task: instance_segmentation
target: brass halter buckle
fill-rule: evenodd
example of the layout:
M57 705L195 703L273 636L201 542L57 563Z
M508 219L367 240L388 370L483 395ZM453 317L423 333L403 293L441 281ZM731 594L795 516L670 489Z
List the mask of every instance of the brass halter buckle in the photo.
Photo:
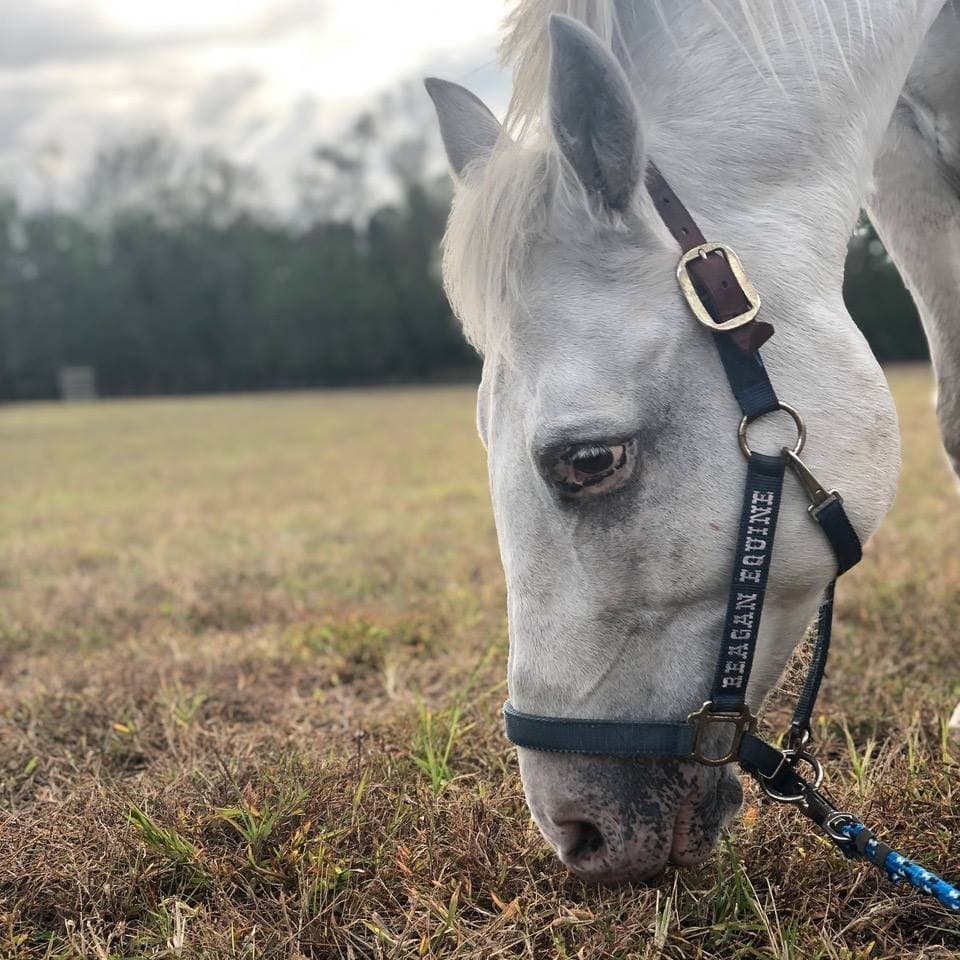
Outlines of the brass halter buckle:
M756 316L760 308L760 298L756 290L747 277L743 265L736 253L729 247L721 243L710 242L695 246L682 255L677 268L677 276L682 292L697 320L706 327L714 331L731 331L750 323ZM715 322L697 291L687 268L689 263L699 258L705 258L711 254L717 254L724 257L750 306L748 310L723 322Z
M694 726L694 737L690 758L707 766L723 766L738 760L741 743L745 734L755 730L757 721L746 704L742 704L736 711L712 711L713 701L706 701L699 710L688 715L687 721ZM705 733L711 726L718 724L730 724L734 726L733 740L729 749L723 756L714 756L704 753L702 741Z

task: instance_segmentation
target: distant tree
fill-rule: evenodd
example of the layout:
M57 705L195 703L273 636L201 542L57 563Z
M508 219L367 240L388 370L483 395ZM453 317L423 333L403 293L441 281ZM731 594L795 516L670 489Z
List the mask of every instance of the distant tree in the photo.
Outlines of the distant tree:
M914 302L868 219L863 216L849 243L843 292L848 309L880 361L926 359L929 353Z
M377 120L371 112L364 112L335 143L318 145L298 173L299 201L299 215L306 224L331 221L360 223L369 215L371 199L371 178L375 165L374 154L377 143Z
M300 211L286 220L267 207L258 173L210 151L191 152L161 135L103 148L91 163L76 209L59 209L52 188L43 207L25 209L11 196L0 195L0 399L54 397L59 367L77 365L94 366L101 391L109 395L262 389L427 380L477 375L478 361L456 327L441 289L438 250L450 201L449 178L430 174L431 149L423 134L426 119L411 92L388 96L333 143L319 146L302 169ZM881 360L925 357L925 345L912 302L869 224L864 219L851 241L844 296Z

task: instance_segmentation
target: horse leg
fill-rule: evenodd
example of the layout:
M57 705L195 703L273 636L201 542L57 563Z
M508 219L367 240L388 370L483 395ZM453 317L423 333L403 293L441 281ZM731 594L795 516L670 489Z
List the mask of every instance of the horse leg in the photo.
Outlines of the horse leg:
M960 476L960 56L960 18L950 3L931 29L912 69L875 164L873 189L866 206L878 233L901 273L917 304L930 348L937 384L937 412L943 444L955 472Z

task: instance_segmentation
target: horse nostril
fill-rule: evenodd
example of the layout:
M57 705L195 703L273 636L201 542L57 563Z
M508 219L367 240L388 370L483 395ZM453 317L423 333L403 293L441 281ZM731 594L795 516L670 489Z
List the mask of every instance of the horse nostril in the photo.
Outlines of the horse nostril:
M560 824L563 834L558 854L562 862L574 867L578 862L588 858L602 849L604 845L603 835L596 825L588 821L573 820Z

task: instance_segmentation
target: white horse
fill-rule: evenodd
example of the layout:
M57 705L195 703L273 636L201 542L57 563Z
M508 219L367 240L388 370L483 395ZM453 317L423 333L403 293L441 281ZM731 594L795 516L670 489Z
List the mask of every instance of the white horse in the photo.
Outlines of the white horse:
M739 414L709 335L692 319L675 282L678 248L654 211L642 175L653 159L707 236L737 250L776 330L763 355L780 397L804 413L810 433L806 459L817 476L841 491L862 540L876 531L894 496L899 470L898 425L885 378L844 307L841 291L846 243L864 202L919 302L939 380L939 417L946 448L960 470L960 32L956 11L937 0L521 0L509 21L503 54L514 67L514 95L505 130L475 96L450 82L428 81L457 188L443 262L448 293L468 337L485 356L477 409L509 595L509 696L518 709L533 714L625 720L682 720L705 701L716 663L745 469L734 435ZM531 814L562 861L582 877L605 881L651 877L668 863L695 864L705 859L741 801L740 786L732 772L671 759L631 761L519 750L520 769ZM755 710L777 681L836 566L825 539L804 513L801 487L788 477L749 701ZM772 416L757 424L752 445L773 451L794 437L788 420Z

